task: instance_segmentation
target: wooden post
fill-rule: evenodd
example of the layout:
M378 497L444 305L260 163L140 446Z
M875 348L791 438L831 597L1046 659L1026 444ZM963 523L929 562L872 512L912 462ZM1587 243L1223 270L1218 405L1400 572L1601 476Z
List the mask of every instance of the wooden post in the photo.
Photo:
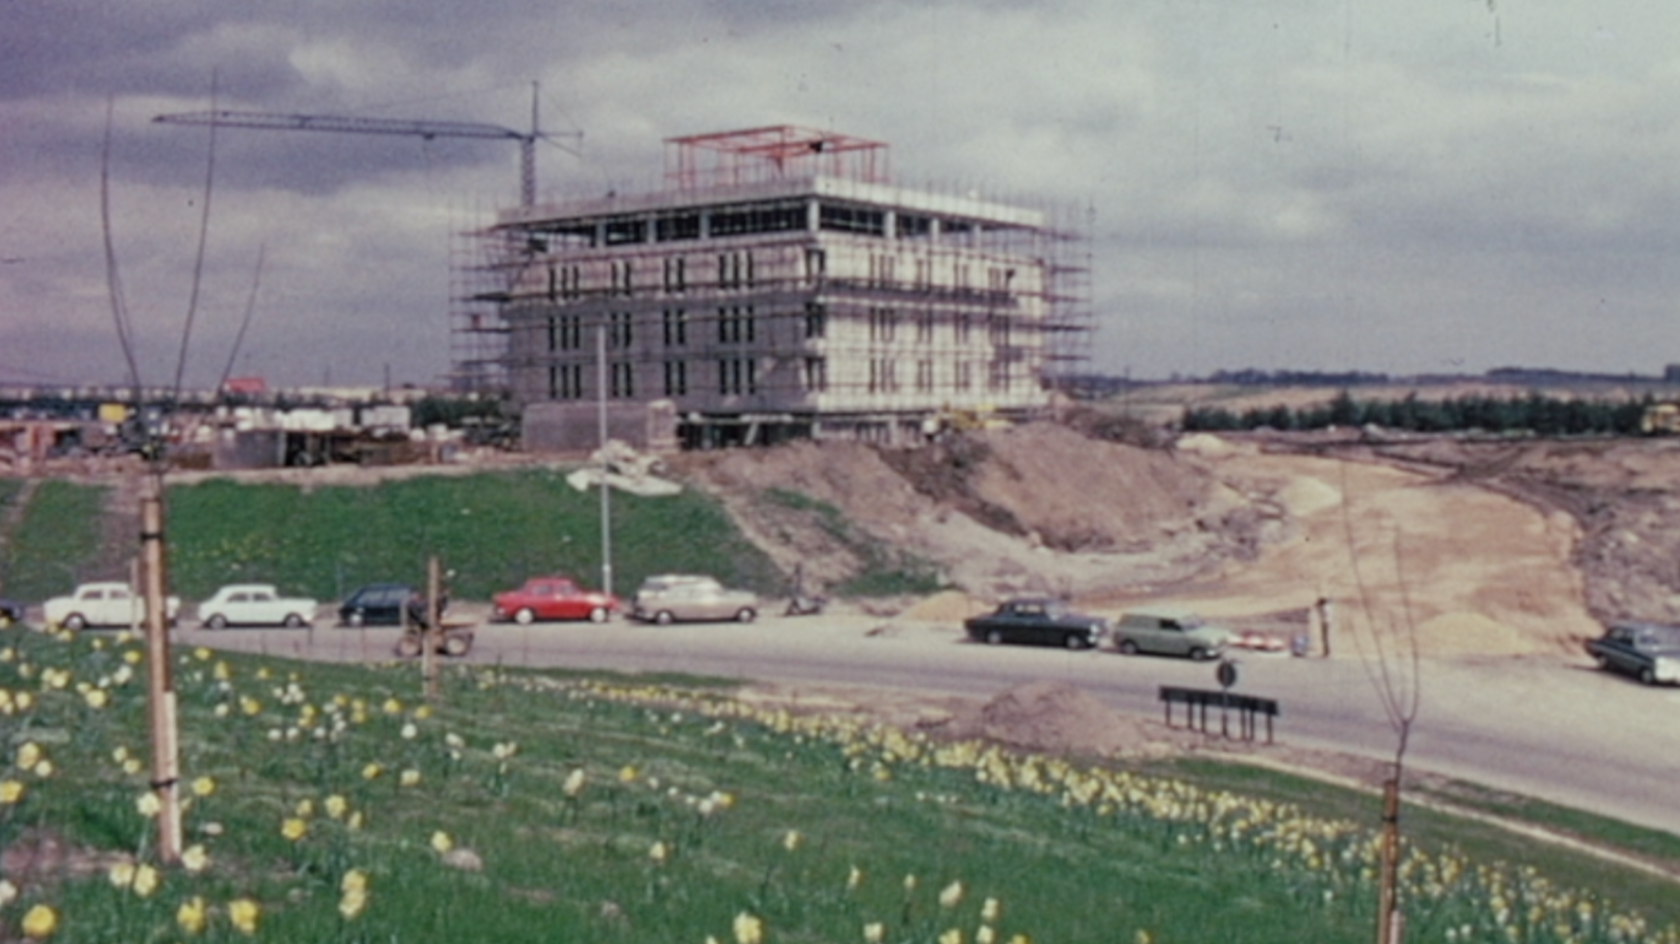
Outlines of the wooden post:
M1403 933L1403 914L1399 909L1398 876L1400 852L1400 788L1399 781L1400 773L1397 768L1393 777L1384 783L1381 838L1377 944L1401 944Z
M152 754L152 786L161 807L157 819L158 859L168 865L180 861L182 832L179 786L178 744L175 693L172 680L164 526L161 479L155 478L141 501L141 571L148 658L148 709Z
M438 667L437 648L442 637L440 597L441 572L439 559L434 555L428 559L425 624L420 633L425 698L430 702L438 700Z

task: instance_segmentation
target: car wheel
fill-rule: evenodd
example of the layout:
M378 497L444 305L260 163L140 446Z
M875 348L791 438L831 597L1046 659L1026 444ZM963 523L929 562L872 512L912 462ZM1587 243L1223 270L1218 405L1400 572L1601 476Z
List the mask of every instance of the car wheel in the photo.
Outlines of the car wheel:
M284 620L283 625L288 628L302 628L307 622L298 614L288 614Z
M80 613L72 613L65 617L62 625L66 629L77 631L84 629L88 625L85 619Z
M593 623L603 623L607 621L609 616L608 610L604 607L597 606L591 609L588 615L589 621Z
M750 623L754 621L756 617L756 611L751 608L743 608L736 613L735 620L741 623Z
M214 630L221 630L226 628L228 624L226 617L222 614L218 613L210 615L204 622L205 627Z
M442 648L445 654L454 657L465 656L471 647L471 638L463 635L453 634L445 637Z
M659 625L670 625L674 620L674 616L669 610L661 610L656 612L653 618L653 622Z
M1650 667L1642 667L1638 674L1638 678L1641 683L1648 686L1655 685L1656 681L1654 670Z
M1064 639L1064 644L1067 649L1072 650L1081 650L1086 648L1087 643L1085 637L1078 634L1068 634Z
M422 641L419 633L405 633L397 642L394 648L395 655L404 658L412 658L421 655Z
M989 645L1000 645L1004 640L1002 632L994 629L988 632L985 637L985 642Z
M534 621L535 617L534 611L528 607L524 607L517 610L513 617L514 621L521 625L529 625Z
M1139 648L1133 639L1124 639L1119 642L1117 647L1120 653L1127 655L1135 655L1139 653Z

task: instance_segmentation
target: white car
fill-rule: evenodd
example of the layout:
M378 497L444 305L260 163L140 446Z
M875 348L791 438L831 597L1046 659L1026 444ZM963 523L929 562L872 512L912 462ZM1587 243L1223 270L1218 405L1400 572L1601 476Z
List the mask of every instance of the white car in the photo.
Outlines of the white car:
M95 582L78 585L71 595L52 598L43 604L43 616L48 625L77 630L89 627L124 627L141 625L144 621L144 606L142 598L134 594L128 584L121 582ZM172 626L177 617L180 604L179 597L171 596L167 598L166 610L168 621Z
M204 628L222 629L232 625L281 625L294 628L305 626L313 621L319 604L314 599L281 597L273 584L237 584L222 587L208 599L199 604L198 617Z

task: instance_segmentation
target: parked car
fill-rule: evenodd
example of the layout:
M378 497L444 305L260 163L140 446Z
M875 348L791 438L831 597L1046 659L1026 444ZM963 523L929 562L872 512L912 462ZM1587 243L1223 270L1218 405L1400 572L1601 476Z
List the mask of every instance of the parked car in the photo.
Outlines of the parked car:
M748 591L726 588L713 577L700 575L667 574L648 577L634 595L631 613L633 617L663 625L675 621L732 620L750 622L755 619L760 605L757 595Z
M24 622L26 614L26 605L21 602L0 598L0 628Z
M602 592L581 589L571 578L563 576L531 577L519 589L498 593L493 596L493 619L528 624L537 620L589 620L597 623L606 621L622 605L615 596Z
M1221 656L1235 637L1231 630L1206 623L1202 618L1192 613L1172 611L1140 611L1125 613L1111 631L1115 648L1125 654L1150 653L1185 656L1197 661Z
M373 583L361 587L345 598L338 608L339 624L348 627L360 627L370 625L401 625L404 621L405 609L420 593L410 585L398 583Z
M308 598L280 596L276 587L270 584L236 584L222 587L197 607L200 624L209 629L220 629L235 625L281 625L295 628L313 622L318 606L317 600Z
M75 630L91 627L126 627L143 623L144 617L143 598L135 594L127 583L107 581L79 584L70 595L51 598L43 604L43 617L47 624ZM168 596L165 607L168 623L173 626L177 618L180 604L178 596Z
M1610 624L1601 637L1586 641L1585 648L1601 669L1629 674L1646 685L1680 683L1680 626L1645 622L1627 621Z
M1097 646L1107 631L1107 622L1102 618L1075 612L1061 601L1045 598L1020 598L1003 602L992 613L967 619L963 626L969 638L990 644L1013 643L1062 646L1069 649L1085 649Z

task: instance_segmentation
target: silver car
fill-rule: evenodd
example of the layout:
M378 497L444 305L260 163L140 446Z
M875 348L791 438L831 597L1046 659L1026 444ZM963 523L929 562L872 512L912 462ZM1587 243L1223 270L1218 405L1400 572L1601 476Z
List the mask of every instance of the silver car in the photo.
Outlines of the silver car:
M756 618L760 603L756 593L726 588L714 578L701 575L667 574L648 577L632 599L631 617L663 625L676 621L731 620L749 623Z

